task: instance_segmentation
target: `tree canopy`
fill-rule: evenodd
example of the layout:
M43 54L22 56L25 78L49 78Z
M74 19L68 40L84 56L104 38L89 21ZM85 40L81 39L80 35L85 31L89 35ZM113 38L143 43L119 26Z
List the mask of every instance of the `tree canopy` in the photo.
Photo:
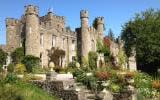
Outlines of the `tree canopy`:
M125 42L125 50L127 54L127 56L130 56L132 47L136 47L136 51L137 65L140 69L142 68L143 70L155 72L154 68L155 69L158 69L156 68L160 67L160 10L149 9L145 11L138 14L131 20L124 24L122 31L121 37Z

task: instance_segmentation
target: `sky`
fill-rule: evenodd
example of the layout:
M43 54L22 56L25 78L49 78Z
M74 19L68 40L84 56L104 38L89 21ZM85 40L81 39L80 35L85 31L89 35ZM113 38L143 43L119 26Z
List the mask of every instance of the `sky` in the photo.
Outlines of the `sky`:
M6 33L5 18L15 18L19 19L24 12L24 6L31 4L38 6L39 6L39 15L42 16L46 14L50 8L52 9L54 13L60 16L65 16L66 18L66 26L70 26L73 31L76 27L80 27L80 11L83 10L88 10L89 12L89 24L92 25L92 23L95 17L102 16L105 18L105 25L106 29L105 31L105 35L107 35L109 29L113 29L112 30L116 37L120 35L122 27L125 23L135 16L135 13L139 13L146 10L147 9L152 8L156 9L160 9L160 0L0 0L0 44L5 44L6 42Z

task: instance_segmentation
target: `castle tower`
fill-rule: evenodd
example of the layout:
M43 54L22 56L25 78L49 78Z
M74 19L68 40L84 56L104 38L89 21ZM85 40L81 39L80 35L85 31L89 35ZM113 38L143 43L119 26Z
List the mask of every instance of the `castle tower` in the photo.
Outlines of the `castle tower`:
M26 35L25 48L26 46L25 51L26 55L32 55L38 57L40 57L40 39L39 26L39 22L38 11L38 7L32 5L28 5L26 8L25 12L26 20Z
M7 18L6 21L6 32L7 46L11 48L13 49L11 50L13 50L19 47L20 45L20 32L19 34L17 30L18 28L19 20L11 18Z
M104 17L97 17L97 29L99 38L103 40L104 27Z
M83 9L80 13L81 23L81 57L84 58L88 59L88 54L90 50L90 41L91 43L90 39L90 35L88 29L88 11L84 10Z

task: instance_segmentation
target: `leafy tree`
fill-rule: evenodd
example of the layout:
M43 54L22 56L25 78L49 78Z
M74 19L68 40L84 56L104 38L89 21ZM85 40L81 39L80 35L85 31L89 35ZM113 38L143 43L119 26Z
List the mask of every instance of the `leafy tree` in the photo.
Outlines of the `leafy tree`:
M23 60L22 61L22 62L26 67L27 72L33 72L33 70L35 67L39 67L39 62L41 60L37 57L30 55L26 55L28 56L25 56Z
M115 39L113 31L110 29L109 28L108 36L113 42Z
M154 73L158 67L160 67L160 30L160 10L149 9L144 12L139 13L141 14L135 14L137 15L133 19L126 23L125 24L123 27L121 37L125 42L125 49L128 57L129 56L132 54L131 51L132 47L136 47L136 51L137 55L136 55L138 67L143 70L148 72L152 72Z
M103 53L104 55L105 62L107 62L110 57L110 51L108 45L105 44L105 41L103 41L100 39L98 39L97 44L97 52L99 53Z
M18 64L16 63L20 63L23 59L25 55L24 52L24 48L22 47L16 49L14 49L16 50L12 52L11 55L13 63Z
M96 52L91 51L90 53L89 51L88 58L89 62L89 66L92 70L97 68L97 60L98 56Z
M53 48L55 47L51 48L50 52L49 50L49 55L48 56L50 57L50 61L54 62L55 65L58 66L62 66L62 59L65 55L65 51L58 48ZM61 59L61 63L60 60L60 58ZM60 61L60 65L59 64Z
M7 57L7 53L5 53L1 48L0 51L0 65L1 67L4 63L5 64Z

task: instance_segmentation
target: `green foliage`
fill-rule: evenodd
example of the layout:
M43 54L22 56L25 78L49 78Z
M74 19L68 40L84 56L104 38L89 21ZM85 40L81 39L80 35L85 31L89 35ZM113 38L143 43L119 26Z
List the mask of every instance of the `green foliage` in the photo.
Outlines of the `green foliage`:
M0 51L0 65L1 67L4 63L5 64L7 57L7 53L5 53L1 48Z
M103 53L104 45L103 44L103 40L99 39L97 41L96 47L97 45L97 52L99 53Z
M17 80L17 76L13 73L8 73L5 79L5 83L15 83Z
M113 92L120 92L121 90L121 86L118 84L113 83L112 85L111 83L110 90Z
M76 62L70 62L68 65L68 67L75 68L76 66Z
M99 39L97 41L97 46L96 44L97 48L97 52L99 53L103 53L105 56L109 56L110 55L110 51L108 47L104 44L103 40Z
M16 50L12 52L11 55L11 56L13 63L18 64L16 63L20 63L23 59L25 55L24 52L24 48L22 47L16 49L14 49Z
M151 76L147 75L149 74L142 73L138 73L134 76L135 86L138 90L139 93L146 97L152 97L152 80Z
M19 64L21 63L17 64L16 63L15 72L15 73L20 74L24 74L24 73L26 70L26 68L24 64Z
M92 52L89 52L88 56L89 62L89 66L92 70L97 68L97 59L98 57L96 52L90 51Z
M119 63L118 61L120 67L124 68L127 61L127 57L124 51L122 50L124 49L120 49L118 53L118 59Z
M3 100L56 100L58 99L50 95L46 92L45 92L41 89L38 88L34 85L28 83L20 82L22 81L18 81L15 83L11 83L5 84L4 82L0 82L0 99Z
M28 56L25 56L23 60L22 61L22 62L26 67L27 72L33 72L33 68L36 67L40 66L39 65L39 58L37 57L35 57L31 55L26 55Z
M11 65L10 63L7 67L7 71L11 73L14 72L15 65L11 63Z
M133 20L131 20L124 25L123 28L122 32L121 37L125 42L125 48L127 55L128 56L132 55L131 51L132 47L136 47L136 51L137 55L136 54L137 62L138 66L142 69L143 67L143 70L155 72L156 71L152 69L157 69L155 68L160 67L160 44L159 39L160 41L160 34L159 36L160 30L160 11L158 10L156 11L152 9L148 9L150 10L146 10L146 11L136 15Z

